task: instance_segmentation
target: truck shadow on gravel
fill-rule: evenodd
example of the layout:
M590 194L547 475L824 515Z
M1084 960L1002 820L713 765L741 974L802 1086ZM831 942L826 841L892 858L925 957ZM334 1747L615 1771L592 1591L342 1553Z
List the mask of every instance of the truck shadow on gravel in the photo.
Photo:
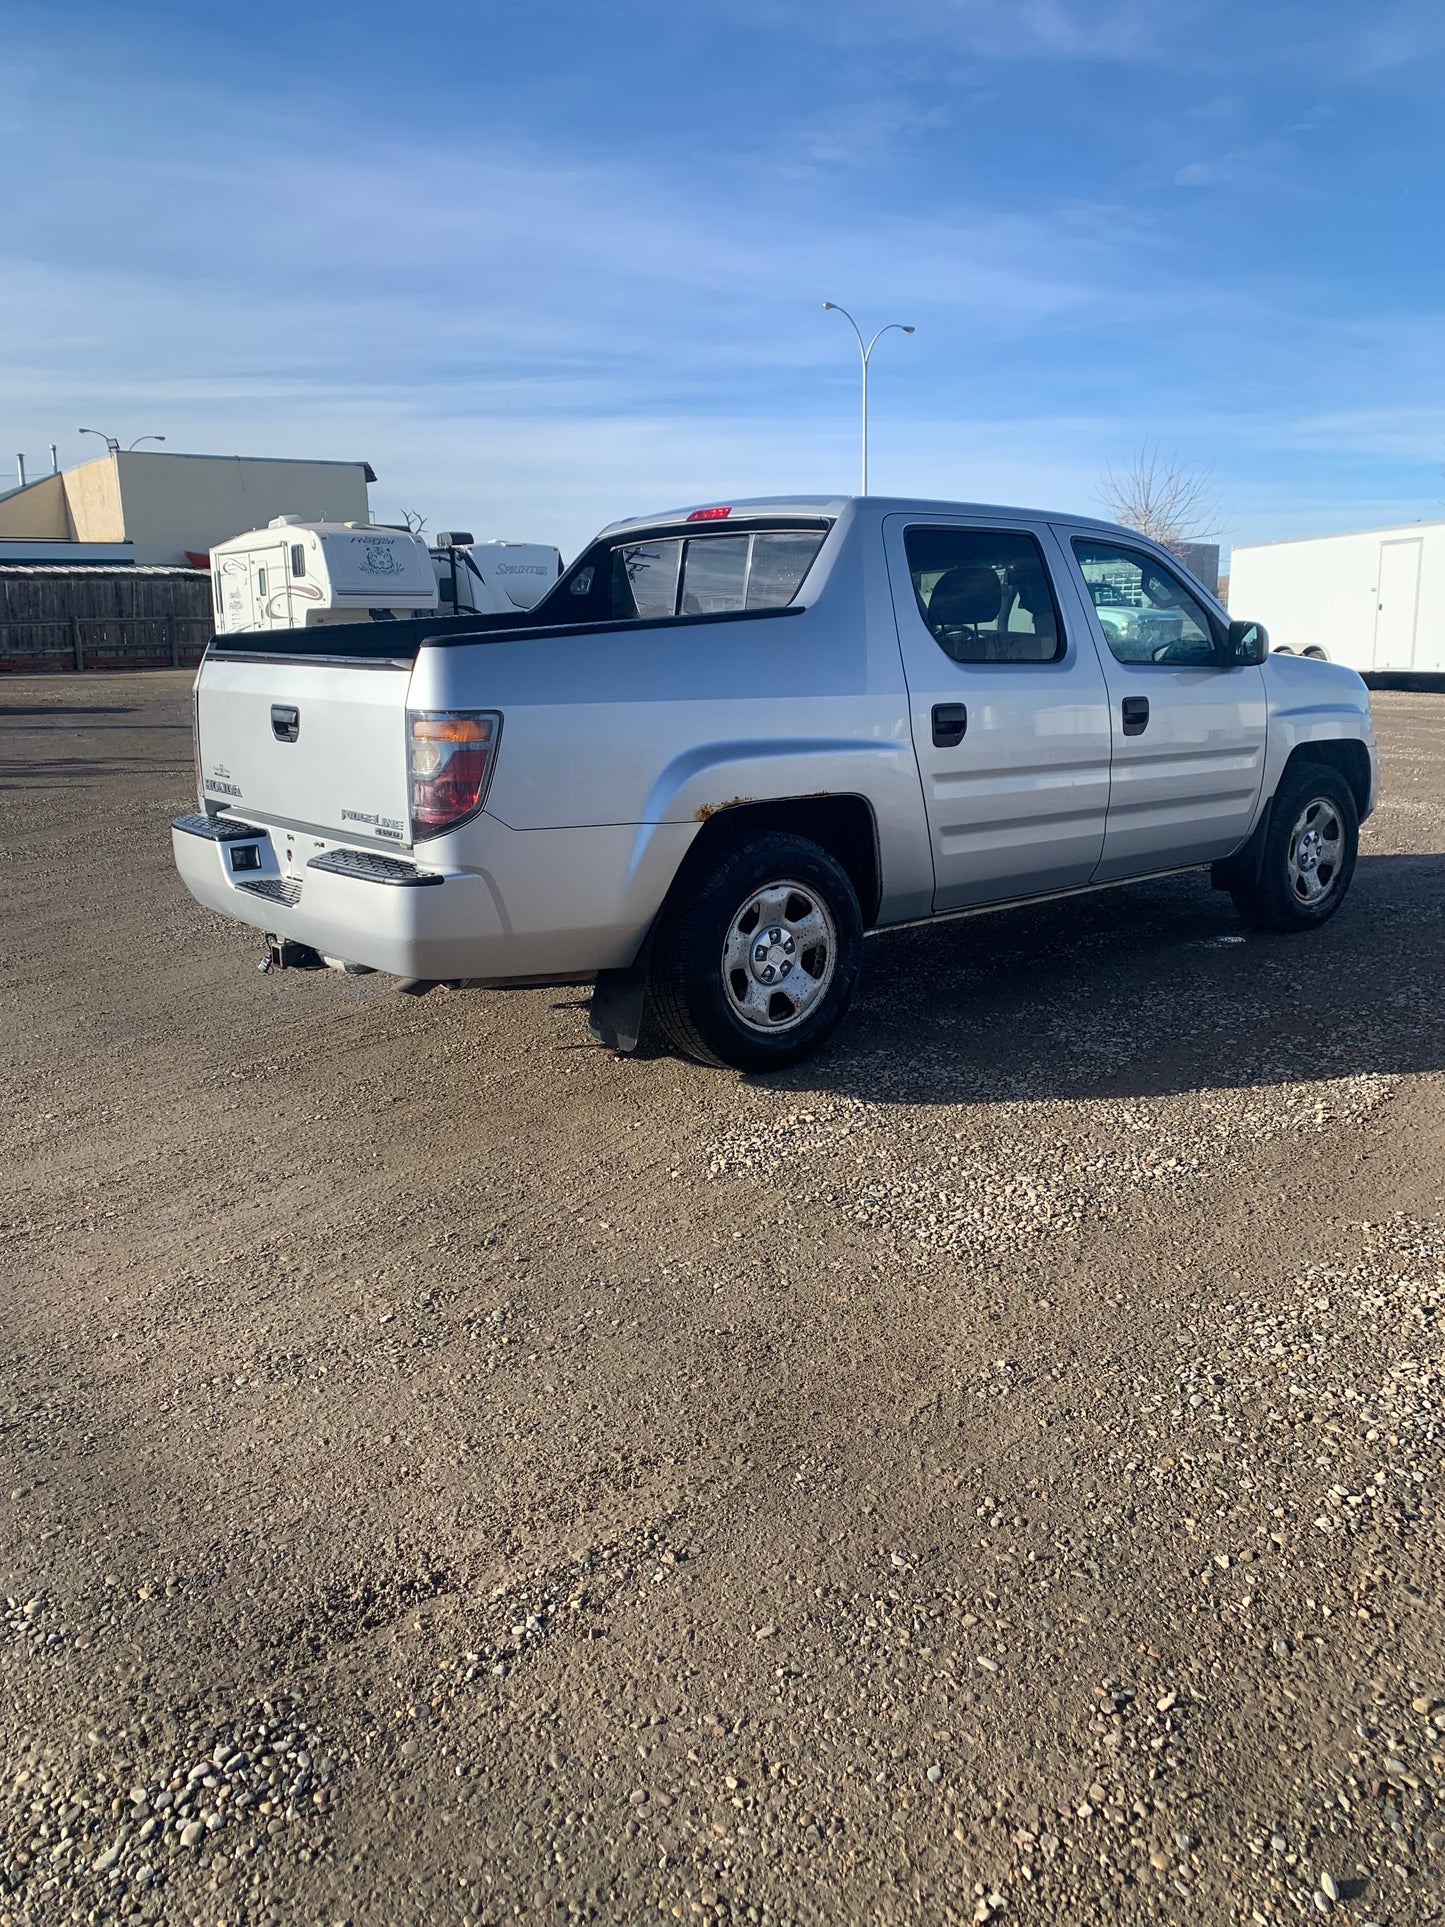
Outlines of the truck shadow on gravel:
M1361 857L1350 898L1330 924L1314 934L1282 935L1254 929L1203 876L1188 875L1055 903L887 933L868 940L860 989L844 1027L815 1059L788 1071L745 1080L760 1086L899 1104L953 1104L1126 1097L1441 1070L1445 1056L1445 854Z
M129 778L147 776L174 780L177 766L174 757L147 755L142 749L132 756L121 753L61 756L42 758L27 756L23 762L6 752L4 740L0 737L0 790L32 790L40 788L64 788L116 777ZM169 820L159 821L158 828L168 836ZM150 730L148 725L123 725L119 727Z

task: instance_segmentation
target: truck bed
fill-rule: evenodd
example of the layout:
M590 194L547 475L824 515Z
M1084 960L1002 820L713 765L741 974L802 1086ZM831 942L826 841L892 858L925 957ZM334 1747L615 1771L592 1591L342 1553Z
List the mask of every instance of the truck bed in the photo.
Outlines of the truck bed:
M206 659L249 660L327 660L335 662L388 661L396 663L413 663L421 647L428 641L504 634L514 636L551 628L557 624L538 624L519 611L513 615L468 613L462 616L402 618L264 631L237 631L213 636L207 646Z

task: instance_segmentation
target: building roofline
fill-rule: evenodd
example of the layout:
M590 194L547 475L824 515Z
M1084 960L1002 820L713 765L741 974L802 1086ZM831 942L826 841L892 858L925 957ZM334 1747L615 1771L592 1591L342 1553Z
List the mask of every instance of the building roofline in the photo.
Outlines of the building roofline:
M12 488L0 491L0 504L21 494L29 492L46 482L60 479L60 473L56 471L47 471L44 475L38 476Z
M118 455L160 459L164 461L187 460L226 462L253 462L271 465L342 466L369 470L371 466L367 461L359 459L284 457L262 455L193 453L184 451L159 450L117 450ZM92 458L95 462L112 458L108 456ZM76 464L85 467L90 463Z
M269 465L326 466L360 468L368 483L376 483L377 477L369 461L331 458L279 457L233 454L216 455L178 451L120 450L79 462L64 470L52 470L0 492L0 504L86 467L113 460L120 456L155 456L163 461L180 460L262 463Z

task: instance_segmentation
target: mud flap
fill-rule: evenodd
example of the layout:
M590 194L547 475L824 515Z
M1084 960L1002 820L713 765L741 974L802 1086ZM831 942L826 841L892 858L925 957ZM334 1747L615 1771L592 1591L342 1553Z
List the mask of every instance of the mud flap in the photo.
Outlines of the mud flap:
M1228 858L1213 863L1209 869L1213 889L1224 891L1237 887L1251 887L1258 881L1264 846L1269 830L1275 800L1271 797L1251 835L1237 852Z
M628 969L606 970L598 972L589 1009L588 1028L593 1038L606 1047L623 1054L632 1054L637 1050L641 1035L646 1001L647 971L645 964L635 964Z

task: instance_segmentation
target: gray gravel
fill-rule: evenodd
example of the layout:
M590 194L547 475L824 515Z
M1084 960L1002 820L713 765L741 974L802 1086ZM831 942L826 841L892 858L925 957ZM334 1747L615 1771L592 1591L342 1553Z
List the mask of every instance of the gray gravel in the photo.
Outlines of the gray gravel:
M1201 876L875 941L856 1017L816 1064L764 1083L713 1075L658 1054L623 1063L588 1046L576 993L458 993L401 1001L379 979L257 975L254 940L194 907L170 876L163 822L191 802L184 677L14 679L0 687L0 817L10 885L0 939L0 1293L0 1926L109 1919L242 1924L557 1921L945 1922L1414 1923L1445 1919L1445 1678L1438 1494L1445 1306L1445 697L1377 697L1387 785L1346 911L1310 940L1247 934Z

